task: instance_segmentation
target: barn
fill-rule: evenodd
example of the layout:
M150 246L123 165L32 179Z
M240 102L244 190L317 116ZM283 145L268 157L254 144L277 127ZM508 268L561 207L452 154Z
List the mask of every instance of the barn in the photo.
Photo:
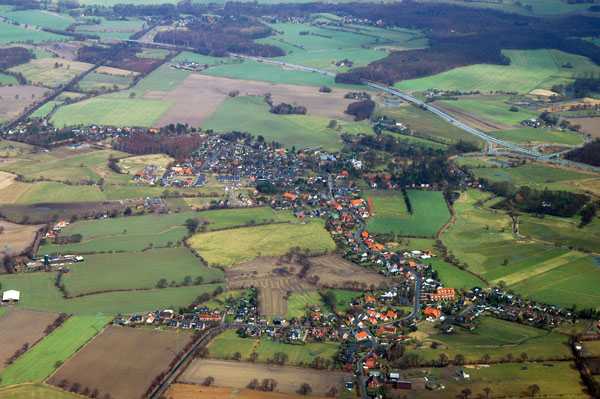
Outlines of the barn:
M20 299L20 292L15 290L8 290L3 292L2 297L2 302L5 303L11 303L18 302Z

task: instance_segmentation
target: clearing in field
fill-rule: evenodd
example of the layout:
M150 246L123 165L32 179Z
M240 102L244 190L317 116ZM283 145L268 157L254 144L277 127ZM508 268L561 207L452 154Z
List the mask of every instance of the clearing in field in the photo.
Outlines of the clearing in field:
M26 85L22 86L16 85L14 86L0 86L0 122L8 121L13 119L23 112L26 108L43 99L49 91L46 88Z
M555 50L503 50L503 54L511 58L511 65L507 66L481 64L458 68L453 70L428 77L398 82L395 87L402 90L420 91L435 88L442 90L464 90L488 92L498 90L525 94L536 88L550 89L555 84L568 83L581 73L598 72L600 68L591 62L588 58ZM569 61L574 68L566 69L561 67Z
M98 389L101 398L108 393L115 399L128 399L142 396L155 377L168 370L168 365L192 338L193 334L180 333L109 326L74 356L64 363L52 377L48 379L48 384L57 385L65 378L72 384L79 383L81 387L88 387L91 391Z
M25 64L11 68L10 71L22 73L26 79L34 84L53 88L57 87L72 80L72 79L93 67L93 65L84 62L70 61L65 59L47 58L34 59Z
M227 98L208 119L203 125L203 129L212 129L219 132L243 131L262 136L268 141L275 141L283 144L288 148L294 147L301 148L310 147L315 148L320 147L328 149L339 149L341 145L339 133L328 127L330 120L326 118L310 115L277 115L269 112L270 107L265 102L262 97L237 97L235 98Z
M137 126L150 127L175 103L171 102L143 100L134 98L126 99L97 97L62 107L52 116L51 121L58 127L95 124L117 126Z
M284 223L211 232L193 235L188 241L191 247L197 251L210 264L216 263L226 267L262 256L282 255L295 247L305 248L314 253L320 253L334 249L335 245L325 228L322 220L312 220L308 223L302 224Z
M204 124L217 109L221 103L229 97L229 93L237 90L241 95L262 97L267 93L271 93L274 104L284 103L305 106L308 114L333 119L351 120L351 117L343 112L353 100L345 99L346 90L337 89L330 93L322 93L312 86L297 86L286 84L280 84L206 76L201 74L189 74L185 80L175 88L169 91L157 91L153 89L144 95L144 99L176 102L174 106L155 123L156 127L164 126L170 123L188 123L192 126L199 126Z
M60 35L37 30L23 28L9 23L0 22L0 42L5 43L17 43L32 42L37 43L49 41L61 41L70 39L66 36Z
M392 232L397 235L420 236L429 237L434 236L450 217L449 211L442 193L435 191L416 191L412 190L407 192L412 208L412 216L408 218L392 217L380 216L375 206L376 215L367 223L367 230L374 233L387 233Z
M6 221L0 220L0 227L2 230L2 234L0 234L0 248L8 248L11 254L21 254L27 248L33 245L37 232L45 225L22 225L11 223Z
M223 361L218 360L196 359L178 380L184 383L201 384L207 376L214 376L214 386L244 389L254 377L260 381L266 378L272 378L277 381L276 392L292 394L296 393L302 383L307 383L311 386L313 395L326 396L330 388L342 389L346 382L352 379L352 375L346 373L318 370L305 369ZM230 378L233 374L237 378Z
M294 394L284 394L273 392L267 392L252 390L231 388L209 387L198 385L177 383L171 385L165 396L169 398L178 399L212 399L216 398L231 399L315 399L319 397ZM0 399L4 399L1 395L0 390Z
M0 373L1 380L0 386L8 386L28 382L34 382L38 383L44 381L60 364L68 359L104 327L110 321L110 317L82 316L73 316L68 319L58 328Z
M12 308L0 316L0 331L2 331L2 340L0 340L0 371L6 367L6 362L17 350L21 349L23 345L27 344L29 348L33 347L37 342L45 336L44 330L56 320L58 314L19 309Z

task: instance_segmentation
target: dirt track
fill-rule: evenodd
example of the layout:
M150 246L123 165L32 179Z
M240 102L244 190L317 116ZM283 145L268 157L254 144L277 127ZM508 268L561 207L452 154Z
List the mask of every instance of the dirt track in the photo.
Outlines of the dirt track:
M176 102L154 125L156 128L171 123L187 123L193 126L199 126L207 120L210 116L227 97L231 91L239 90L240 95L263 95L271 92L274 104L283 102L291 104L306 106L309 114L330 118L337 118L347 120L352 120L351 116L343 112L353 100L343 98L346 93L345 90L336 89L331 93L320 93L317 87L301 86L222 78L198 74L190 74L179 86L169 92L151 91L142 98L146 99Z

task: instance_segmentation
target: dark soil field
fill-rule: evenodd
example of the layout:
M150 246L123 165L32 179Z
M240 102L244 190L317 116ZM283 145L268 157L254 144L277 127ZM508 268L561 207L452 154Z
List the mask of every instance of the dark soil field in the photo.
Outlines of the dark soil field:
M334 387L341 391L346 382L352 380L352 375L347 373L288 367L226 361L202 359L196 359L180 378L179 382L195 384L201 384L207 376L214 377L214 386L221 387L242 389L247 387L251 380L255 378L260 381L266 378L272 378L277 381L276 392L291 394L295 394L302 383L307 383L311 386L313 396L326 396L330 388Z
M44 331L48 325L52 324L59 314L19 309L11 309L0 317L0 371L6 367L6 362L17 350L21 348L27 343L30 348L41 339L45 336Z
M120 61L112 61L107 65L111 67L129 70L141 73L145 73L149 72L153 69L155 65L161 63L163 60L159 60L150 58L140 58L131 56L124 60Z
M387 278L371 270L359 266L353 263L348 261L337 255L327 255L310 259L311 267L305 277L310 280L318 276L318 284L326 287L333 288L355 289L359 287L363 287L365 283L367 288L372 285L377 289L390 287L391 283Z
M193 336L192 334L109 326L72 357L48 379L47 383L58 386L61 381L65 379L72 383L80 383L82 391L87 387L91 391L98 389L101 398L108 394L115 399L127 399L140 398L145 392L157 375L168 371L170 362L174 359L178 348L180 352Z
M123 213L125 207L120 201L108 201L104 202L94 201L91 202L53 203L47 203L20 205L7 204L0 206L0 217L4 218L9 221L17 223L22 222L25 215L28 215L30 223L46 223L57 218L69 221L75 214L78 218L95 215L99 213L116 210Z

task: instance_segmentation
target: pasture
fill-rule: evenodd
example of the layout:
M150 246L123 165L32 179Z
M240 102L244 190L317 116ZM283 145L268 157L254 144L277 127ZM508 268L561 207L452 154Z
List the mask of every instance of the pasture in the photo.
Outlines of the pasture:
M168 365L190 340L194 336L190 334L109 326L63 365L59 369L47 382L53 385L58 385L62 379L67 379L71 384L79 383L81 387L87 387L92 391L96 389L100 392L100 398L108 393L115 399L137 398L143 395L146 389L157 375L168 370Z
M3 230L0 236L0 247L5 248L9 248L12 254L19 254L29 247L32 246L38 231L45 226L41 225L23 225L11 223L0 219L0 226Z
M4 275L0 277L0 283L4 289L15 289L21 291L21 301L17 306L21 308L46 311L71 313L81 315L86 315L100 313L112 315L151 311L161 308L175 308L188 306L202 293L211 293L218 287L224 288L224 284L207 284L199 286L185 286L172 288L130 291L120 291L94 294L70 299L65 299L62 294L54 285L56 273L30 273L24 274Z
M512 105L506 103L511 97L495 97L483 97L463 99L460 96L458 101L446 100L440 101L441 104L447 104L478 116L490 119L505 126L511 126L518 125L521 121L532 118L537 118L540 113L523 108L518 108L519 112L513 112L509 110Z
M93 17L94 20L100 20L100 24L81 25L76 27L76 32L78 32L95 35L108 38L117 38L128 39L135 33L141 30L145 24L144 21L135 19L119 20L110 20L100 17Z
M67 392L61 389L42 384L32 384L28 383L26 384L20 384L0 389L0 399L81 399L81 396L76 394Z
M481 317L476 322L476 328L471 331L455 327L453 332L449 334L443 334L439 333L429 336L420 347L411 347L410 352L420 355L426 360L438 360L440 355L444 353L451 359L458 354L462 354L467 362L477 362L488 363L480 359L485 355L489 355L489 361L496 362L511 356L514 360L520 358L523 353L527 354L527 359L542 361L546 359L569 359L573 357L568 345L568 340L566 336L527 326L490 317ZM429 346L434 341L439 344L434 350Z
M197 234L188 239L189 245L194 249L210 264L214 263L227 266L247 261L262 256L282 255L291 249L297 247L309 249L313 253L318 253L334 249L335 245L325 228L322 220L313 220L308 223L302 224L277 224L243 228Z
M310 147L314 148L337 149L341 147L339 133L334 130L327 128L330 119L309 115L277 115L269 112L269 107L261 97L238 97L226 99L208 119L202 126L205 129L212 129L219 132L240 131L248 132L255 135L261 135L268 141L277 141L289 148L293 147L300 148Z
M32 113L31 117L44 118L57 106L63 103L62 101L50 101L45 104L37 109Z
M312 388L312 394L319 396L325 396L331 387L342 389L345 383L352 378L350 374L339 372L305 369L247 363L230 362L219 360L196 359L189 367L180 378L179 382L197 384L201 384L208 375L214 377L214 385L218 387L225 387L243 389L255 378L261 381L265 378L273 378L278 382L275 392L294 394L299 388L302 383L308 383ZM236 378L231 378L231 375L236 375Z
M64 362L83 346L109 322L110 318L101 316L72 316L58 328L0 373L0 386L7 386L27 382L43 382L57 367L58 362Z
M0 213L5 220L21 224L24 219L28 219L28 223L48 223L54 221L57 217L65 220L69 220L75 216L79 218L93 216L100 213L109 212L123 212L125 208L121 203L109 201L99 201L95 202L42 203L26 205L8 204L0 205ZM13 187L12 185L7 189L0 191L2 194ZM25 183L21 183L26 189L28 185Z
M587 58L558 51L559 50L503 50L503 54L511 59L511 65L507 66L483 64L473 65L459 68L428 77L403 81L396 83L395 87L402 90L421 91L433 88L444 90L465 90L487 92L499 90L526 94L537 88L549 89L556 84L567 83L572 80L574 76L580 73L596 72L600 71L600 67L596 66ZM569 61L575 68L565 69L561 66Z
M50 42L68 40L67 36L36 30L28 29L4 22L0 22L0 42L5 43L15 43L34 42L32 43Z
M45 336L44 331L46 327L54 322L58 316L58 314L19 309L14 308L7 311L0 316L0 331L3 331L3 338L0 342L0 371L6 367L6 361L19 349L26 344L31 348L41 339ZM27 328L20 328L23 326L27 326Z
M491 388L491 397L501 395L505 397L513 397L532 396L526 392L531 384L537 384L540 388L539 396L552 399L563 398L585 398L584 387L573 362L544 362L542 363L512 364L498 364L487 367L477 366L467 366L462 369L470 375L470 379L459 379L459 381L448 379L445 383L444 395L451 397L461 396L461 389L470 388L474 396L479 395L485 397L484 389L487 387ZM440 393L436 391L421 389L413 396L418 399L438 398Z
M423 110L415 106L407 105L396 107L384 107L378 108L375 112L376 116L383 116L409 126L414 136L420 137L447 144L453 144L461 140L470 142L481 147L482 143L478 139L438 117L430 112Z
M27 80L32 82L32 84L53 88L57 87L70 81L77 76L94 67L91 64L63 59L49 58L36 58L24 64L13 67L10 71L22 73Z
M375 214L371 215L373 216L395 218L397 217L402 218L411 218L411 215L408 211L404 197L400 191L394 190L363 190L363 195L364 199L371 198Z
M578 216L571 218L563 218L546 215L542 218L535 217L531 215L523 214L519 216L519 233L524 236L575 248L585 249L596 253L600 253L600 244L597 239L600 234L600 220L596 217L587 225L583 228L579 228L580 220Z
M175 383L170 386L166 394L167 398L180 399L213 399L217 397L225 399L316 399L320 397L286 393L284 394L274 392L266 392L254 390L232 388L208 387L197 385ZM0 399L3 399L0 395Z
M147 154L145 155L133 156L120 159L118 164L121 169L123 173L131 174L140 171L146 167L152 165L166 167L170 163L176 161L171 157L164 154Z
M97 91L103 92L117 88L120 90L127 87L133 83L133 78L129 77L112 75L94 72L93 72L85 76L85 78L78 83L79 88L84 92Z
M186 248L163 248L133 254L125 253L86 255L85 261L68 266L71 273L63 275L62 280L70 296L88 295L96 292L141 290L154 288L157 282L162 278L180 285L186 285L182 282L187 275L192 281L201 276L205 282L214 281L223 281L224 273L218 269L211 269L205 266Z
M578 134L572 131L562 131L552 130L545 128L538 129L532 128L521 128L517 129L492 131L487 133L502 140L523 143L552 143L574 145L579 145L583 143L583 138Z
M0 13L1 17L20 23L24 25L29 25L60 30L65 30L70 25L77 23L74 19L67 15L63 15L59 14L34 10L27 10L25 11L18 11L4 12Z
M98 188L94 186L76 186L64 184L56 182L42 181L24 185L22 184L17 185L19 194L12 202L15 204L24 204L61 203L75 201L101 201L103 198Z
M420 236L429 237L434 236L437 232L448 220L450 216L446 203L441 192L433 191L421 191L409 190L408 195L412 208L412 214L410 218L389 217L381 216L377 213L377 208L375 208L375 216L368 221L367 230L373 233L388 233L392 232L397 235Z
M153 101L133 98L127 99L96 97L91 99L86 100L65 106L58 110L51 119L52 123L59 127L95 124L117 126L134 126L151 127L173 104L173 102L161 101Z

